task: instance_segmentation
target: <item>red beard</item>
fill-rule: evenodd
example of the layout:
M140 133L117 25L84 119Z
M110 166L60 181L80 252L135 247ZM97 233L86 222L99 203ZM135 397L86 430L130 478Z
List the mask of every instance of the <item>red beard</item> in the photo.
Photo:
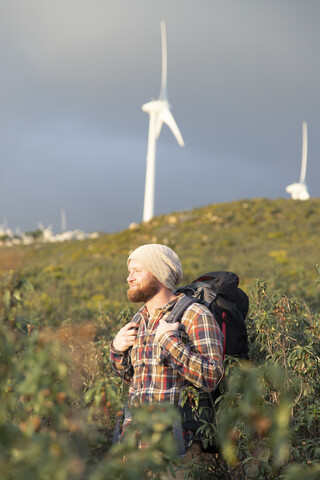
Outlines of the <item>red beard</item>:
M127 297L129 301L136 303L142 302L145 303L155 296L159 291L160 287L159 282L156 278L152 278L147 284L131 287L127 292Z

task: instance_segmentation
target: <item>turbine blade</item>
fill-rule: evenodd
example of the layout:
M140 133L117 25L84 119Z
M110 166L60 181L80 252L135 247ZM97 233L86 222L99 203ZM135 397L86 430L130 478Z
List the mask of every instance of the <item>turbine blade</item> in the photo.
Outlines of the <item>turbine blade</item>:
M306 171L307 163L307 123L303 121L302 128L302 161L301 166L300 183L304 184L305 182Z
M160 92L159 99L167 99L167 51L166 30L165 23L163 20L161 23L161 33L162 55L162 73L161 88Z
M172 114L169 109L170 108L164 108L159 114L158 116L161 123L164 123L170 128L178 143L181 147L184 146L184 142L180 131Z
M155 133L156 139L158 139L160 135L163 123L163 121L160 115L158 114L156 118L155 129Z

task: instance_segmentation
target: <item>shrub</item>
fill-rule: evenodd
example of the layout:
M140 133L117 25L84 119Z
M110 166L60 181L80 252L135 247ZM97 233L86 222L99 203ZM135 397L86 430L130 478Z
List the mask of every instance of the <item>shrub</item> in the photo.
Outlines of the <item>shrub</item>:
M175 409L165 405L161 409L147 406L137 410L132 430L120 445L111 446L113 428L122 408L125 394L121 395L121 382L114 376L109 359L109 342L119 328L131 318L133 311L127 307L117 315L99 309L93 320L81 308L95 296L83 290L85 283L66 267L59 264L44 268L33 276L34 286L15 270L1 278L0 311L0 397L0 468L3 479L46 480L99 480L111 478L160 478L168 468L179 465L170 429L176 414ZM320 445L320 315L312 311L302 299L273 290L271 294L265 281L260 279L251 284L248 329L250 344L250 362L240 363L226 358L225 394L216 401L216 422L205 427L209 441L213 434L219 443L220 454L203 457L191 463L187 469L194 478L241 479L294 480L302 477L308 480L319 477ZM137 449L136 429L148 445L148 449ZM73 288L74 281L78 286L84 301L80 306ZM95 275L100 278L100 268L95 268ZM98 290L95 299L102 299Z

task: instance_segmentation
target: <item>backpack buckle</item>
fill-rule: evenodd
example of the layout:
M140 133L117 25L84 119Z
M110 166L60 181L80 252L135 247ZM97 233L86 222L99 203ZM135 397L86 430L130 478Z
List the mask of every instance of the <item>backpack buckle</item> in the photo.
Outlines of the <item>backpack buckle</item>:
M216 299L217 295L217 293L212 290L208 284L204 283L201 286L201 298L206 307L209 308L210 304Z

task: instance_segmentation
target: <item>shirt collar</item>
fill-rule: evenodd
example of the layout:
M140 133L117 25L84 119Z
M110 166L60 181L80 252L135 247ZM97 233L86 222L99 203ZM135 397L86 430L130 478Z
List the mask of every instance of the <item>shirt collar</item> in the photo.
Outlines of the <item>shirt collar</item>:
M179 294L178 294L176 299L172 300L163 306L156 309L156 312L168 311L172 310L172 309L174 306L184 295L185 294L181 293ZM146 305L143 305L139 312L140 313L145 317L149 318L148 311Z

